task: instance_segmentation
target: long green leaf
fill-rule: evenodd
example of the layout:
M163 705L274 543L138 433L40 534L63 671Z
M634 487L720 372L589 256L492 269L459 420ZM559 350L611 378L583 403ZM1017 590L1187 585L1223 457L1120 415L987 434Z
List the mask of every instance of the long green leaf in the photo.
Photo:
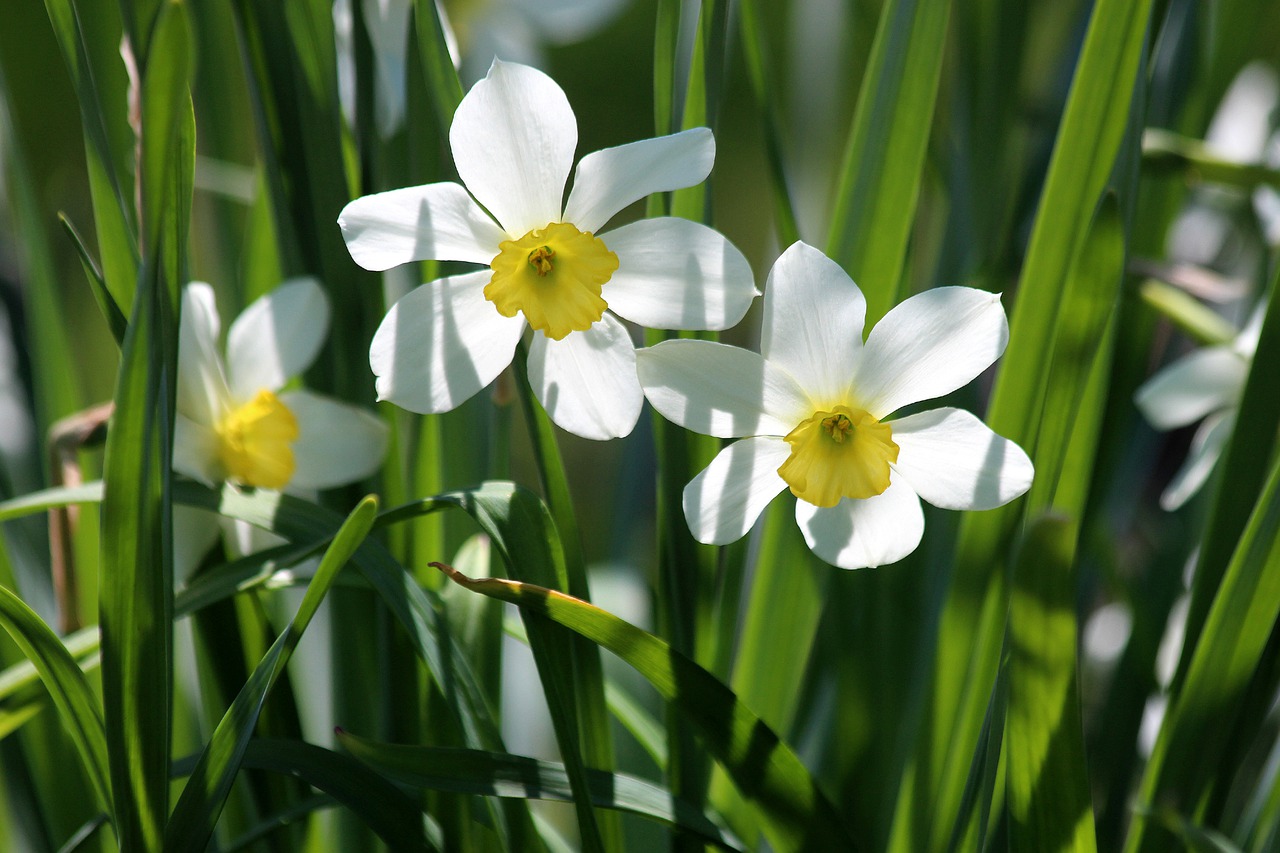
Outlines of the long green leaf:
M1059 516L1046 516L1031 525L1016 562L1008 628L1009 692L1006 731L1007 766L1006 782L1011 850L1095 851L1094 823L1085 759L1076 666L1077 633L1075 612L1076 586L1073 566L1078 526Z
M186 785L165 830L165 849L173 851L202 851L207 847L219 814L240 766L242 757L256 725L267 695L283 672L296 646L329 590L333 580L369 534L377 513L377 500L369 496L357 506L336 534L306 592L292 621L272 645L214 731Z
M0 586L0 622L37 670L79 752L98 799L100 808L110 815L113 802L109 778L106 734L98 700L75 659L64 644L42 620L16 594Z
M467 750L378 743L340 730L339 740L354 756L401 783L424 788L497 796L572 801L574 797L564 765L516 755ZM628 812L662 823L722 849L741 849L725 832L700 811L654 783L629 775L590 770L587 779L592 802L598 807Z
M798 757L778 735L732 693L722 682L654 636L586 602L537 586L498 579L472 580L441 564L452 580L472 590L519 606L564 626L619 656L644 676L664 699L677 705L685 721L699 730L709 751L723 764L744 795L760 805L774 844L786 850L798 848L856 850L860 845L844 828L844 822Z
M1270 466L1265 489L1246 526L1209 611L1181 688L1173 696L1141 786L1140 805L1146 808L1168 807L1197 821L1204 802L1202 791L1213 782L1218 759L1236 726L1241 700L1280 614L1280 459ZM1148 820L1135 821L1126 848L1130 851L1159 849L1169 841L1150 831Z
M168 775L172 706L172 598L170 464L172 451L177 354L178 292L186 274L185 254L194 161L194 126L189 89L190 36L183 7L166 4L151 36L153 62L141 69L141 132L139 157L144 261L134 295L131 321L124 342L105 460L102 514L100 623L102 632L103 699L117 830L122 847L139 850L159 850L168 809Z
M867 325L874 323L895 303L914 216L938 91L951 4L946 0L892 0L884 5L848 140L827 243L827 253L849 272L867 297Z
M1151 5L1150 0L1101 0L1094 7L1046 178L1011 321L1011 333L988 413L989 424L998 433L1034 450L1043 409L1042 400L1053 351L1056 322L1075 306L1063 303L1066 281L1081 250L1125 132ZM1004 509L967 515L962 522L953 580L940 618L926 721L931 733L920 739L899 799L893 850L940 849L951 831L998 666L1008 595L1004 558L1022 506L1015 504Z

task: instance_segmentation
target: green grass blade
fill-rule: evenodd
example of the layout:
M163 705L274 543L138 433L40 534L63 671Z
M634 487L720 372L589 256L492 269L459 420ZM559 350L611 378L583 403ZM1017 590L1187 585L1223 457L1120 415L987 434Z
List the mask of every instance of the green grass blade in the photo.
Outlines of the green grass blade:
M868 327L877 320L895 303L916 207L937 96L951 5L947 0L894 0L884 5L846 147L827 243L827 253L846 269L866 294Z
M1142 783L1139 804L1145 808L1167 807L1198 821L1205 789L1213 783L1218 760L1238 722L1241 702L1280 613L1280 460L1270 466L1265 489L1247 523L1210 608L1181 687L1174 693ZM1149 830L1150 821L1139 820L1132 827L1126 850L1159 850L1169 839Z
M1073 567L1078 526L1062 517L1046 516L1031 524L1015 565L1008 629L1009 691L1005 743L1007 751L1006 795L1010 821L1010 849L1096 852L1093 815L1085 759L1077 675L1076 574Z
M339 740L355 757L400 783L429 789L495 796L573 801L573 793L565 767L557 763L503 753L379 743L340 731ZM656 784L634 776L590 770L587 775L590 797L597 807L632 813L656 821L705 843L724 849L741 849L726 833L700 811Z
M453 581L477 592L520 606L566 627L619 656L643 675L666 701L676 704L684 721L701 731L707 750L725 767L744 795L756 803L763 812L770 838L781 849L858 850L860 844L844 829L844 821L799 758L773 730L739 700L722 682L656 637L588 603L542 587L497 579L471 580L442 565Z
M1185 677L1210 608L1216 597L1230 558L1244 529L1244 524L1262 488L1267 468L1259 462L1270 458L1276 443L1277 428L1280 423L1280 394L1275 394L1275 378L1280 370L1280 299L1276 298L1280 284L1280 266L1276 268L1271 287L1271 296L1250 371L1241 399L1233 435L1219 462L1219 483L1202 541L1193 582L1191 603L1187 616L1183 655L1174 687Z
M59 214L59 219L67 235L71 240L79 256L95 299L113 337L119 346L123 344L127 327L127 320L109 289L97 262L92 256L75 226L65 214Z
M438 7L434 0L414 0L414 16L420 60L431 98L432 109L442 138L447 138L454 113L463 96L462 86L448 49Z
M76 90L85 136L86 154L94 216L105 281L119 304L131 304L139 261L133 214L133 135L128 123L127 78L119 52L121 24L117 5L106 3L79 3L74 0L47 0L45 6Z
M1075 307L1064 303L1067 280L1084 244L1126 128L1151 5L1149 0L1101 0L1094 7L1042 194L1011 321L1011 337L1000 368L987 419L994 431L1020 443L1039 465L1035 449L1058 321ZM941 613L926 722L932 733L920 739L899 803L900 819L895 823L894 849L938 849L950 834L998 665L1008 598L1006 573L1001 568L1022 507L1019 502L1001 510L966 515L962 522L952 586Z
M172 706L172 595L170 474L177 351L177 295L185 276L185 252L194 162L194 125L188 88L190 36L182 6L168 5L152 33L154 63L142 70L142 131L140 157L145 258L124 343L105 457L102 515L100 608L103 696L117 833L124 849L159 850L168 809L168 776Z
M98 700L71 652L44 622L16 594L0 586L0 622L34 666L48 691L80 755L102 809L109 814L112 810L112 803L105 729Z
M377 501L370 496L359 504L336 534L306 592L292 621L272 645L214 731L175 807L165 831L165 849L169 851L203 851L209 844L217 819L240 767L242 757L255 728L267 695L283 672L293 652L328 591L339 570L343 568L368 535L377 513Z

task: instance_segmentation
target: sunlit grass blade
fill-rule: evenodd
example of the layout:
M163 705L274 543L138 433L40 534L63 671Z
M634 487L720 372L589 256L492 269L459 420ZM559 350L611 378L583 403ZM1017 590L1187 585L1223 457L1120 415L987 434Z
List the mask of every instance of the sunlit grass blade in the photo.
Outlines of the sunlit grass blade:
M32 661L27 658L0 671L0 739L6 737L47 706L50 696L41 678L40 671ZM61 641L68 652L82 670L87 672L98 665L98 632L96 626L80 630Z
M1006 787L1011 849L1096 851L1093 814L1085 759L1077 677L1076 574L1073 567L1078 526L1063 517L1045 516L1031 523L1015 564L1008 629L1008 664L1009 692L1005 742L1007 761Z
M333 580L368 535L377 513L377 500L371 497L360 503L336 533L313 578L293 619L272 645L216 728L183 790L165 830L165 850L201 851L208 845L218 816L240 765L245 748L257 724L260 712L267 695L283 672L295 648L327 593Z
M683 721L701 732L706 749L724 766L744 795L758 805L763 814L768 835L779 849L860 850L858 842L846 832L843 818L790 747L720 681L660 639L588 603L542 587L499 579L471 580L442 565L452 580L478 592L522 607L566 627L619 656L643 675L666 701L676 704Z
M91 687L68 648L38 616L10 590L0 586L0 623L35 667L58 710L63 723L78 751L101 807L108 814L112 813L113 805L108 768L107 740L99 703Z
M1071 269L1083 246L1130 117L1130 106L1147 30L1149 1L1103 0L1094 6L1046 179L1011 320L1011 333L988 413L988 423L999 434L1021 443L1039 461L1034 449L1044 411L1042 402L1059 319L1075 307L1063 302ZM925 721L931 734L920 738L899 803L900 816L918 814L927 827L905 819L897 820L893 849L938 849L950 831L996 673L1004 629L1008 590L1004 562L1022 504L1016 503L1005 509L965 515L958 543L953 581L940 618L932 688Z
M440 15L440 7L432 0L414 0L414 18L416 26L420 60L431 98L432 109L442 138L447 138L454 113L463 96L462 86L450 55Z
M827 254L842 265L858 283L867 299L867 325L873 324L895 303L916 207L936 101L951 6L946 0L893 0L882 7L878 29L862 85L838 183L827 244Z
M168 774L172 704L172 577L170 481L177 354L177 294L185 274L186 237L190 210L195 131L188 88L190 36L182 6L166 6L151 35L155 60L141 70L142 125L139 160L143 184L141 224L144 258L122 355L104 465L100 622L102 633L103 700L116 826L122 847L149 851L159 847L168 810Z
M1266 486L1247 523L1214 598L1181 686L1175 689L1141 786L1140 805L1146 808L1169 807L1197 822L1205 805L1205 790L1216 782L1217 763L1236 726L1245 721L1239 719L1241 702L1280 613L1280 459L1269 467ZM1131 851L1160 849L1168 844L1168 836L1151 831L1149 821L1135 820L1126 848Z
M509 754L379 743L348 733L340 733L339 740L354 756L398 782L418 787L497 796L572 801L573 795L565 768L557 763ZM726 849L741 849L725 832L698 810L652 782L629 775L589 770L587 776L591 800L597 807L632 813L662 823L703 843Z

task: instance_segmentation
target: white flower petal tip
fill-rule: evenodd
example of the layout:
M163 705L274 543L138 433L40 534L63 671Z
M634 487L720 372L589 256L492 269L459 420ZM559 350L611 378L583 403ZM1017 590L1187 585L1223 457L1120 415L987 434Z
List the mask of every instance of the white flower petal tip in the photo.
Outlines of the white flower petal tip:
M410 411L424 414L451 411L490 383L511 361L524 324L522 317L505 318L483 297L483 286L491 275L486 271L445 278L420 286L393 305L374 334L370 350L370 366L376 377L377 400L388 401Z
M872 415L882 418L907 405L945 395L969 383L1003 354L1009 335L1007 319L999 295L968 287L939 287L914 295L892 309L869 333L854 381L856 392Z
M603 440L624 437L632 432L639 417L644 397L637 377L636 351L624 326L607 313L587 331L571 334L557 342L539 334L534 336L529 358L528 378L535 394L553 421L563 429L586 439Z
M446 182L393 190L360 197L347 204L339 215L338 222L349 252L358 265L371 271L383 271L405 263L421 260L451 260L488 264L507 235L485 214L461 185Z
M701 224L676 218L657 218L637 221L607 233L602 237L619 259L619 268L602 290L612 311L644 327L667 329L723 330L740 322L759 293L748 261L734 245L718 232Z
M846 569L872 568L897 562L909 555L918 547L923 535L924 520L919 498L906 482L899 479L880 495L862 500L845 498L833 507L816 507L802 500L797 501L796 517L809 547L818 557L836 567Z
M459 176L475 198L493 215L513 239L561 218L563 193L577 143L576 118L562 89L547 74L528 66L495 60L486 76L464 96L456 111L450 130L450 145Z
M594 152L583 157L577 167L571 193L565 207L564 218L583 230L595 232L627 206L653 193L674 191L702 183L710 173L715 157L714 137L709 128L695 128L667 136L643 140Z
M248 401L261 389L276 391L292 377L303 373L316 358L327 335L331 311L328 298L316 279L308 276L288 280L247 306L231 325L227 340L227 369L229 386L236 402Z
M894 467L920 497L939 508L958 510L987 510L1003 505L1028 492L1034 477L1034 465L1020 446L998 435L970 412L953 408L940 408L889 422L900 453Z
M785 441L770 437L754 437L735 442L719 452L708 466L685 486L682 498L683 509L691 532L695 539L705 544L721 545L736 541L747 533L768 504L787 487L776 471L791 452Z
M1193 351L1163 368L1140 387L1135 394L1134 403L1155 429L1168 430L1188 425L1216 410L1237 406L1248 373L1250 361L1237 353L1230 344Z

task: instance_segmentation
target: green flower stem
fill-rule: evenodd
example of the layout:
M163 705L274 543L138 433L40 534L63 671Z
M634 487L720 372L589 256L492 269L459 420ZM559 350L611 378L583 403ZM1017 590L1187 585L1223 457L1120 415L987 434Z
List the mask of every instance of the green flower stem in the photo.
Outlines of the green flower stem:
M522 340L517 346L512 373L533 445L535 459L549 510L559 534L564 555L565 577L558 579L568 594L590 601L588 577L581 547L581 539L562 459L550 418L535 398L528 380L528 347ZM613 753L599 649L587 642L575 642L575 696L578 712L583 760L591 768L607 771L613 769ZM617 815L603 811L598 818L606 849L615 850L622 849L622 827Z

